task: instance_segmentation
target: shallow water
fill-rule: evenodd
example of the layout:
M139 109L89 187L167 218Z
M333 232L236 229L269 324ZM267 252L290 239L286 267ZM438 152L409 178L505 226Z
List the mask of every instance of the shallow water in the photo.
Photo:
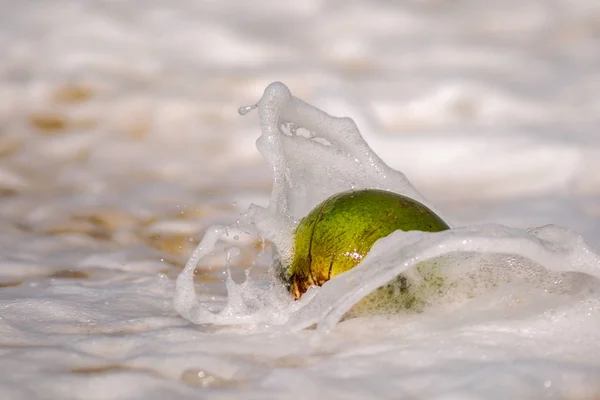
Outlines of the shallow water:
M369 398L593 398L600 395L598 353L598 289L596 280L576 273L560 276L554 292L523 277L499 284L496 290L479 286L446 295L445 305L420 314L354 318L316 330L240 325L195 325L177 315L172 305L175 278L209 225L234 223L251 203L268 205L272 175L253 144L260 134L256 113L240 118L236 108L257 101L269 82L283 80L298 97L334 115L353 117L368 144L388 165L404 172L419 191L457 226L495 222L521 229L557 223L581 234L592 250L600 245L599 115L600 9L592 1L458 2L303 2L283 5L198 2L108 2L18 3L0 17L0 48L4 56L0 71L0 191L2 200L0 227L0 397L14 399L49 398ZM218 311L225 299L224 253L203 260L195 276L199 300ZM255 263L249 274L264 291L268 253L256 259L261 243L239 232L230 232L231 243L241 248L241 255L231 258L232 278L241 283L246 267ZM555 277L520 259L468 260L479 265L525 267L537 280Z

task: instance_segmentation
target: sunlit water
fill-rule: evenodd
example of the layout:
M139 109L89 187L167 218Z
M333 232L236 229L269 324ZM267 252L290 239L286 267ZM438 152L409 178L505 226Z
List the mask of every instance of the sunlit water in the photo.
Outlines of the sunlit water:
M181 1L165 3L70 1L60 3L15 3L0 18L0 158L0 355L0 397L9 399L56 398L499 398L593 398L600 395L600 311L597 248L600 243L600 136L598 5L593 0L541 2L363 2L225 3ZM285 252L292 224L322 198L346 187L385 187L423 198L457 228L440 234L397 233L379 242L360 267L294 303L267 276L272 246L259 240L260 232ZM272 143L254 144L276 122L268 119L279 106L287 120L310 129L311 115L296 115L280 103L268 110L266 97L244 119L237 114L238 106L258 101L270 81L285 81L293 95L333 115L352 117L373 154L355 133L335 143L359 162L326 151L278 152ZM444 255L451 287L431 298L424 312L340 319L361 297L422 258ZM204 233L216 241L217 252L201 259L195 274L195 291L175 286L176 279ZM285 173L272 186L273 165L288 165L294 182L306 182L304 191L285 187ZM334 141L339 127L331 126L319 132ZM404 172L411 186L385 166ZM240 228L207 229L213 225L234 226L239 219ZM227 263L234 282L227 279Z

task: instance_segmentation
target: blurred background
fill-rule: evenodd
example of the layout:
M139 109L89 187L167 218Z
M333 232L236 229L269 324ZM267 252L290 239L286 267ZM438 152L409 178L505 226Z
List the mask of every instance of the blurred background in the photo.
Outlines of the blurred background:
M240 118L237 107L257 102L268 82L283 81L296 96L336 116L352 116L374 150L392 166L405 172L413 184L457 224L496 222L522 227L554 223L574 228L595 245L600 245L600 3L595 0L404 0L271 2L267 1L118 0L2 1L0 26L0 240L4 249L1 273L4 283L39 275L80 278L108 269L134 274L165 271L174 277L208 224L234 222L251 201L266 205L271 183L270 172L253 145L260 134L256 113Z

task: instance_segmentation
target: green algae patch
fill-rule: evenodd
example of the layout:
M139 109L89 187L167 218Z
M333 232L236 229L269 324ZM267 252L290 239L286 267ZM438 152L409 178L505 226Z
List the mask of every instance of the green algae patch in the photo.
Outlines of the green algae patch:
M338 193L318 205L304 218L300 221L294 233L294 255L290 266L279 271L281 278L287 285L293 297L298 300L310 286L320 286L333 277L354 267L365 257L375 242L397 230L435 232L449 229L448 225L432 211L417 201L393 192L371 189ZM378 303L387 298L386 304L396 304L400 302L401 307L409 308L420 302L404 276L399 276L396 280L375 291ZM441 284L435 273L436 269L431 262L425 262L416 267L423 278L422 284L430 285ZM365 299L364 306L368 303L370 295Z

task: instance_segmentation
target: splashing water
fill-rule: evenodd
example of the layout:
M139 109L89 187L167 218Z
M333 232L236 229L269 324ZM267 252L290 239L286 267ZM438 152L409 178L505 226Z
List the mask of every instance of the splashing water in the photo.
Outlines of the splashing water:
M446 284L429 293L427 304L430 308L475 307L468 300L477 296L481 299L473 310L488 312L497 306L498 297L486 303L486 293L509 286L513 297L518 289L516 304L540 304L549 301L547 295L570 296L570 300L584 302L586 312L594 311L596 318L600 307L600 258L577 233L555 226L548 226L525 231L499 225L455 227L451 230L433 233L397 231L375 243L371 251L357 267L332 279L319 288L312 288L298 301L294 302L281 284L274 279L268 288L261 288L248 277L244 283L237 285L228 274L226 282L228 297L226 306L220 312L213 312L196 298L193 280L194 271L199 261L213 252L217 243L227 230L223 225L210 228L177 279L174 306L181 316L197 324L218 324L277 325L289 330L300 330L317 323L319 331L328 332L364 297L426 259L439 258L443 260L440 269ZM293 254L293 232L297 222L322 200L336 193L351 189L382 189L396 192L417 200L441 215L410 183L403 174L390 168L371 150L350 118L336 118L292 96L286 85L277 82L269 85L257 105L239 108L242 115L258 109L262 134L257 141L257 148L272 168L274 182L268 208L251 205L237 227L275 245L275 256L285 265L291 261ZM522 307L522 313L537 312L530 307Z

